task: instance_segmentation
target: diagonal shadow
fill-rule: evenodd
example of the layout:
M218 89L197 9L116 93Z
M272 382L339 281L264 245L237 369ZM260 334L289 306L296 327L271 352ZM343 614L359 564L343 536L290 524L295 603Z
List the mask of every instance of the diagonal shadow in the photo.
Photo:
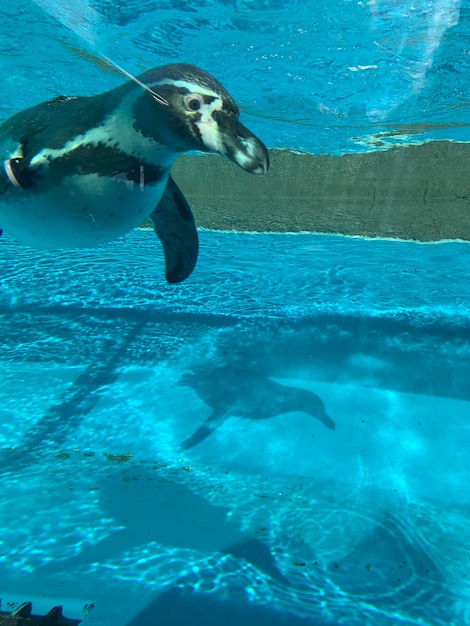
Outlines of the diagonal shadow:
M143 321L138 321L131 328L119 347L114 348L109 358L105 359L103 354L97 355L99 359L89 365L85 371L76 378L57 403L51 406L37 422L15 445L16 454L4 456L1 466L3 472L13 468L17 469L22 464L33 462L35 452L44 450L44 448L57 448L69 439L72 433L80 424L85 416L89 414L103 396L107 386L115 382L119 375L119 368L130 346L147 324Z

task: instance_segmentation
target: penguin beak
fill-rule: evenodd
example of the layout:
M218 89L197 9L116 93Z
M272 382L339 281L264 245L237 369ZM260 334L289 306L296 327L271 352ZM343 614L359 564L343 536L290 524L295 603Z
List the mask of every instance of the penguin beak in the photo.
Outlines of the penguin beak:
M268 151L264 144L232 115L217 111L218 115L213 115L217 122L216 139L216 151L227 157L248 172L256 174L263 174L267 173L269 166L269 158Z

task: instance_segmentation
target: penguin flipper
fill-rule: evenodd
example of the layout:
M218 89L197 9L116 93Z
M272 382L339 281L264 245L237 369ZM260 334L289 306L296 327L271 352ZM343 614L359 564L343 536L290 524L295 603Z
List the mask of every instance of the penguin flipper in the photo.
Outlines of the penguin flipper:
M161 200L150 216L154 229L163 246L166 270L166 280L170 283L179 283L186 279L192 272L196 264L198 255L198 236L193 215L186 199L170 175Z
M203 441L217 429L227 416L227 412L220 412L214 409L210 416L206 420L192 435L182 442L180 446L181 448L186 450L197 445Z
M185 450L189 449L197 445L203 441L209 436L210 436L215 429L203 424L200 428L196 430L193 434L181 443L180 447Z

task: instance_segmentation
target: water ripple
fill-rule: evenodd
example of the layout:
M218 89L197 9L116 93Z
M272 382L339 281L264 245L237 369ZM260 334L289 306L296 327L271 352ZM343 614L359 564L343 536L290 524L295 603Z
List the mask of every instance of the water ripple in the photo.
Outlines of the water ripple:
M123 239L95 249L63 251L36 251L20 245L7 236L2 237L0 263L1 280L0 307L4 313L43 307L67 306L193 313L240 318L260 317L303 319L325 314L335 314L393 318L414 317L418 322L444 320L455 325L465 325L470 316L470 294L467 288L470 246L465 243L418 244L407 242L376 240L320 235L261 235L201 232L200 262L191 278L181 285L169 285L164 282L162 257L159 243L150 231L141 230L132 233Z

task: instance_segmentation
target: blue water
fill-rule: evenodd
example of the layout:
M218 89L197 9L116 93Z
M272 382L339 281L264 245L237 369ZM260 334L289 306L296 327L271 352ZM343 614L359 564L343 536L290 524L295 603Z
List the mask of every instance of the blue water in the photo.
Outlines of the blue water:
M241 624L468 624L468 559L470 367L468 267L470 248L464 243L420 244L309 235L250 235L201 232L201 258L194 276L178 287L163 283L161 254L151 231L138 231L122 240L88 252L34 252L5 236L0 264L2 361L1 397L2 501L0 588L4 600L34 599L36 608L61 602L73 617L86 617L87 624L155 624L184 624ZM214 411L220 418L204 439L195 435Z
M469 550L470 468L470 246L462 241L427 244L318 235L272 235L201 232L200 258L194 274L180 286L164 283L162 251L152 232L141 229L116 242L88 251L33 251L3 233L0 242L0 596L5 611L28 599L38 613L63 604L65 614L91 626L253 626L382 625L458 626L470 623ZM57 94L97 94L123 81L99 64L102 53L132 72L172 61L194 62L215 74L241 104L246 125L270 146L334 155L433 139L469 140L469 3L453 0L420 3L260 1L212 2L19 1L0 9L1 118Z
M105 54L128 71L138 73L166 62L192 62L215 75L240 104L245 124L270 147L291 148L315 153L338 154L435 139L469 140L470 56L469 52L470 8L469 0L391 0L357 1L347 0L224 0L207 2L156 0L72 0L66 3L58 0L19 0L0 8L0 57L3 79L0 120L27 106L61 94L76 95L99 93L122 83L122 77L96 65L99 54Z

